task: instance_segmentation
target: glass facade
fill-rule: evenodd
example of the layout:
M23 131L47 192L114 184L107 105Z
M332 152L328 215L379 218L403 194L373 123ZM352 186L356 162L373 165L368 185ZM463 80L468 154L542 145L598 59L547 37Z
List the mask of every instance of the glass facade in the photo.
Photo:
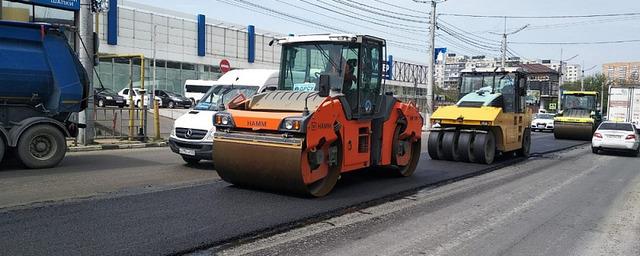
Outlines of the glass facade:
M217 80L221 75L217 66L206 65L176 62L163 60L156 60L156 88L173 92L183 95L184 91L183 86L186 80ZM135 87L140 87L141 73L141 63L140 59L119 58L101 58L97 70L99 75L94 75L94 81L95 87L100 87L100 80L106 89L107 88L118 91L128 86L130 79ZM153 84L153 60L147 58L144 62L144 84L145 88L150 88Z
M0 19L7 20L29 22L42 22L54 24L74 25L74 12L72 11L58 9L16 2L8 0L0 0Z

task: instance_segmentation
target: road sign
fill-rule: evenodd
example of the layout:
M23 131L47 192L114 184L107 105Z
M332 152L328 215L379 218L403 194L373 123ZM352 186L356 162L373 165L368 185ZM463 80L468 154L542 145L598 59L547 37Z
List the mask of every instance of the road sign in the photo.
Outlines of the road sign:
M556 110L557 108L557 104L555 103L549 103L549 110Z
M223 74L231 70L231 66L228 60L226 59L222 59L219 64L219 67L222 74Z
M80 0L17 0L18 2L22 2L36 5L50 7L54 8L67 10L78 11L80 10Z

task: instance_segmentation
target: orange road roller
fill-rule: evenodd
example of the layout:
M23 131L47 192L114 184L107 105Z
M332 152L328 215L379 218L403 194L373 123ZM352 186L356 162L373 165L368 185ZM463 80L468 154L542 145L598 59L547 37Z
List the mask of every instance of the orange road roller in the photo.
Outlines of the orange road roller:
M220 99L220 108L225 109L214 115L213 120L215 127L213 160L218 173L224 181L244 187L289 192L312 197L321 197L332 191L341 174L365 168L381 168L405 177L414 174L420 157L423 119L414 103L405 103L394 98L392 93L385 92L383 84L386 45L385 40L371 36L355 35L306 35L285 37L275 40L282 48L280 75L277 89L246 98Z

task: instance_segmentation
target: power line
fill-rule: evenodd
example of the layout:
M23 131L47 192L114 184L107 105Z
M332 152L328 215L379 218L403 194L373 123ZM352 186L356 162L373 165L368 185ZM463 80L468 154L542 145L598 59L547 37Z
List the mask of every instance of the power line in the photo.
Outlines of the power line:
M410 12L418 13L422 14L422 12L411 9L405 7L392 4L385 1L379 0L373 0L376 2L390 6L395 7L395 8Z
M486 38L475 34L464 30L449 23L441 19L438 19L438 24L443 24L452 29L460 32L464 35L470 35L466 38L470 38L469 36L471 36L475 37L474 41L475 40L483 41L484 43L493 44L495 43L496 44L501 42L495 40ZM441 26L443 25L438 25Z
M454 39L446 37L449 35L445 34L439 34L441 33L437 34L437 38L442 40L443 41L444 41L450 45L454 46L453 49L457 49L454 51L465 53L468 55L491 55L486 52L482 50L472 48L464 45L457 42Z
M583 42L509 42L513 44L530 45L589 45L608 44L612 44L629 43L640 42L640 39L633 39L629 40L623 40L605 41Z
M451 29L446 26L446 25L441 24L437 26L439 27L438 28L447 34L448 34L459 41L483 50L494 51L500 51L500 49L495 45L493 45L477 41Z
M266 7L243 0L215 0L217 1L237 7L247 9L268 15L274 17L281 19L287 20L301 25L309 25L343 33L349 33L351 32L338 28L334 27L311 20L302 18L279 11ZM419 44L414 44L403 42L399 42L391 40L386 40L388 44L397 46L403 49L412 51L417 52L422 52L424 50L413 47ZM279 15L273 15L273 13L277 14ZM242 6L238 4L244 4Z
M522 16L488 15L470 14L448 13L441 13L438 15L447 16L465 17L476 18L498 18L505 19L503 18L518 19L555 19L578 18L584 18L605 17L609 17L632 16L636 16L640 15L640 12L634 12L630 13L623 13L601 14L579 15L567 15L545 16Z
M415 37L411 37L399 34L393 33L392 33L379 29L363 25L357 25L359 26L370 30L375 31L389 35L395 36L401 38L412 41L420 43L423 43L419 45L422 46L426 45L426 41L424 41L416 40ZM287 4L293 7L319 15L325 16L326 18L326 14L321 13L314 10L297 5L285 2L284 0L274 0L276 1L285 4ZM335 17L331 17L334 19L345 23L348 24L352 23L352 21L344 20L346 19L342 19Z
M361 4L354 4L353 3L341 0L330 0L332 1L343 5L348 6L354 9L359 10L382 16L389 18L410 22L422 24L426 24L429 23L425 20L419 20L401 17L402 16L389 15L389 14L369 9L362 8L362 6L358 6ZM427 18L425 17L418 17L421 18ZM410 16L405 14L404 16ZM364 7L365 5L362 4ZM402 15L404 14L399 14Z
M353 0L349 1L352 2L358 5L364 6L375 10L380 11L391 14L399 15L409 17L428 20L427 19L430 17L423 15L419 15L421 16L397 12L391 10L379 8L379 7L372 6L358 1Z
M330 3L319 0L315 0L324 4L334 8L334 9L329 8L326 6L322 5L306 0L298 0L308 4L325 10L331 12L342 15L353 19L365 21L373 24L385 27L392 28L409 32L429 32L423 27L413 26L394 22L365 16L356 16L336 10L340 9L340 8Z

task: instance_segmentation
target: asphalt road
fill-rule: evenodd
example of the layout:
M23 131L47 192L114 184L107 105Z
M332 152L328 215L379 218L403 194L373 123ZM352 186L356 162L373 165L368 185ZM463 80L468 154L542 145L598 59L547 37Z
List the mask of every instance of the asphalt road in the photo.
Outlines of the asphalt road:
M106 197L112 197L163 190L184 186L214 182L219 178L210 162L206 162L193 166L186 165L182 159L167 148L147 148L143 149L111 150L88 152L69 152L60 165L54 168L43 170L34 170L24 169L12 155L7 156L4 160L0 169L0 211L15 208L23 208L46 204L55 204L61 201L76 201L80 199L92 199Z
M532 159L527 162L455 183L420 192L409 197L362 210L242 245L216 251L217 255L640 255L640 158L611 155L594 155L587 145L579 149L566 152L549 157ZM196 253L202 255L215 252L210 251Z
M107 255L151 254L155 255L186 252L199 248L205 248L238 238L268 231L272 232L302 224L311 218L343 213L354 206L407 191L411 192L430 185L480 172L506 164L505 159L492 166L431 160L423 153L419 168L413 177L405 178L392 178L384 173L374 172L363 172L344 175L332 195L319 199L308 199L238 188L221 181L213 181L209 183L138 194L128 194L91 200L69 201L59 204L48 204L44 206L13 210L0 213L0 244L4 254ZM539 153L555 150L583 143L574 141L556 141L551 134L535 134L532 151ZM115 159L103 158L94 158L94 165L113 164L127 165Z

